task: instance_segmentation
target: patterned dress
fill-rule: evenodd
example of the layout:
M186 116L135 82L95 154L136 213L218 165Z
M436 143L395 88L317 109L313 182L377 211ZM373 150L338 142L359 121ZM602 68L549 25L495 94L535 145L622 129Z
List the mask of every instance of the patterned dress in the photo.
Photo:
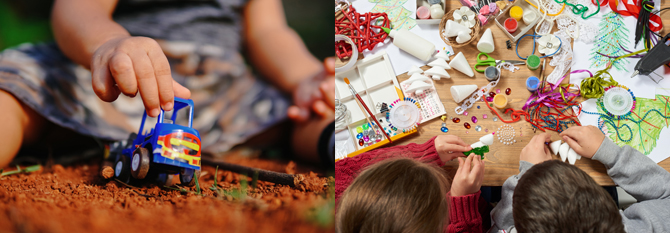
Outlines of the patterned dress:
M113 18L134 36L146 36L158 40L170 62L173 78L193 92L191 98L195 102L193 127L201 133L203 152L215 153L225 151L285 119L289 103L288 98L249 70L241 54L242 34L242 10L247 1L239 0L196 1L167 1L121 0ZM125 140L130 133L138 130L145 109L140 98L129 98L122 95L112 103L104 102L97 97L92 88L90 71L68 59L54 43L40 44L25 44L0 52L0 88L10 93L53 123L85 135L105 140Z

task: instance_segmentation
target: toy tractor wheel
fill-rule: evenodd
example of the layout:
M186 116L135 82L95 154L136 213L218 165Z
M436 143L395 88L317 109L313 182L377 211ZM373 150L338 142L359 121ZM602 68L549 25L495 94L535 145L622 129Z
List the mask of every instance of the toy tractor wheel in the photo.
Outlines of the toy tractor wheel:
M123 182L128 182L128 180L130 176L130 163L128 157L120 154L120 158L116 161L114 169L114 177Z
M132 158L131 165L131 173L134 178L139 179L144 179L148 173L150 164L150 159L148 149L144 148L139 148L134 151Z
M196 177L199 177L201 172L200 170L189 169L187 168L182 168L182 170L180 173L180 181L182 185L190 187L194 186L196 182Z

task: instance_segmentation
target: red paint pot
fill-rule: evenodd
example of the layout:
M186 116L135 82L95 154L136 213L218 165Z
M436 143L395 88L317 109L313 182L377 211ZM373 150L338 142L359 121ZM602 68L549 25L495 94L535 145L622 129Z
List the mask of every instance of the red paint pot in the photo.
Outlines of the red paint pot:
M504 26L506 30L510 33L514 33L517 30L518 26L518 22L516 19L512 18L509 18L504 21Z

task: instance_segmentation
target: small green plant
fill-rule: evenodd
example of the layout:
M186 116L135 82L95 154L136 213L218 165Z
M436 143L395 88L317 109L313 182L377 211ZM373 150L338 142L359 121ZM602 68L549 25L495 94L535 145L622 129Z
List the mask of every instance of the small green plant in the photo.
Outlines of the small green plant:
M27 173L34 172L40 170L41 166L42 165L36 164L38 165L34 165L21 169L19 165L16 165L17 170L4 172L4 169L0 170L0 177L14 174L23 173Z
M210 190L217 192L218 192L218 187L217 183L218 175L218 166L217 166L215 171L214 182L210 188Z
M335 204L334 198L333 198L335 194L334 189L334 181L330 180L329 183L329 194L325 203L315 208L307 217L308 220L324 228L329 227L333 224Z

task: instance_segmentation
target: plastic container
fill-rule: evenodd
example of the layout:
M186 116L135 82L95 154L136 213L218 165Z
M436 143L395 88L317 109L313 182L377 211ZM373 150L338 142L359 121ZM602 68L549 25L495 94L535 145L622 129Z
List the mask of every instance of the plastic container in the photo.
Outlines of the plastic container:
M540 59L537 55L531 54L533 55L528 56L526 60L526 64L529 69L531 70L535 70L539 68L540 64Z
M510 33L515 33L518 27L518 22L516 19L512 18L509 18L505 20L504 25L505 29Z
M391 30L387 28L382 29L387 32L389 36L393 38L393 44L395 45L404 51L424 61L428 61L431 57L435 50L435 45L421 37L405 29L397 30Z
M524 10L519 6L515 6L511 7L509 12L510 16L511 17L518 21L522 19L524 12Z
M536 20L537 19L537 15L534 12L530 11L525 11L523 15L523 22L526 24L530 24Z
M417 18L420 19L430 19L430 9L428 7L424 6L420 6L417 10L416 12L417 14Z
M526 81L526 85L527 89L531 92L535 92L539 87L540 80L536 77L534 76L530 76Z
M493 81L498 80L499 76L500 78L500 71L497 67L493 66L490 66L486 68L484 72L485 76L488 81Z
M507 104L508 101L506 95L500 94L496 95L495 95L493 99L493 104L496 108L501 109L505 108Z

